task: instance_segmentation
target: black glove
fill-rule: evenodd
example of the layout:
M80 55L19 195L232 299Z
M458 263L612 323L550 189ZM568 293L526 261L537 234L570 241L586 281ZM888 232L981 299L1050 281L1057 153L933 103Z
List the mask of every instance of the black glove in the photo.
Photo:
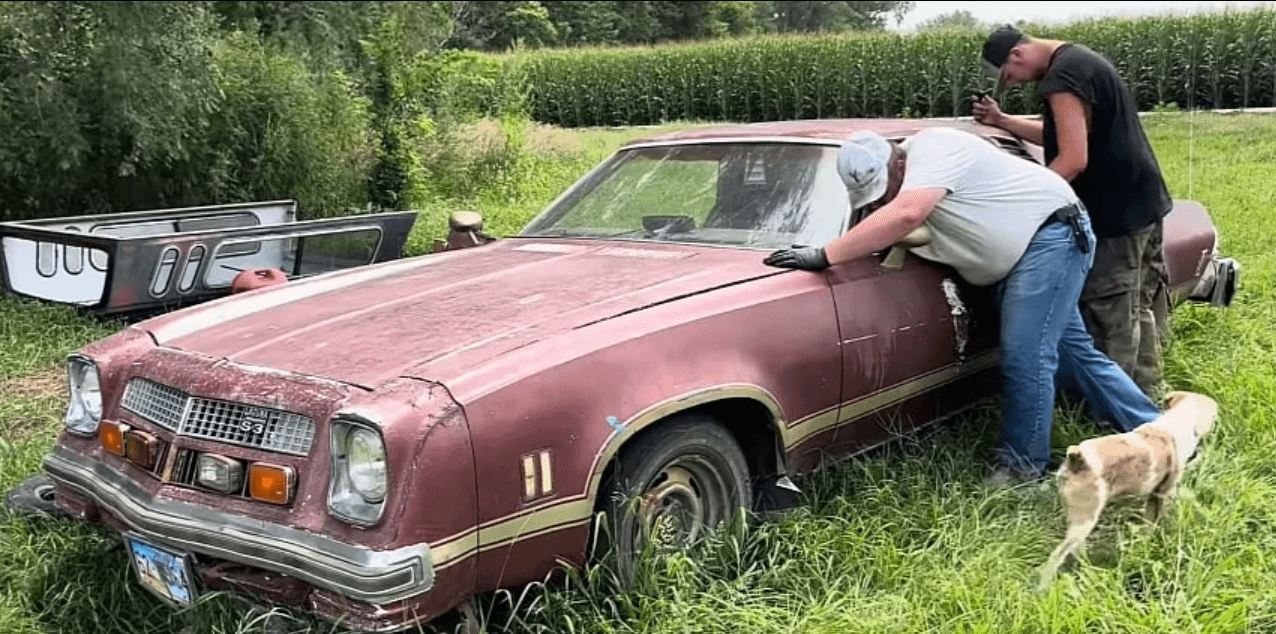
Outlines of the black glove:
M830 266L823 247L807 247L795 245L790 249L783 249L775 251L764 259L764 264L782 268L792 268L808 270L821 270Z

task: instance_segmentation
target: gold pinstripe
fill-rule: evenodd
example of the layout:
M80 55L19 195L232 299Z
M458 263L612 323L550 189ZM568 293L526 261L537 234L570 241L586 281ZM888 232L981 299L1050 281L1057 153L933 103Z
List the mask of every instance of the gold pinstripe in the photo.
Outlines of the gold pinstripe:
M619 433L614 434L596 455L586 492L564 497L543 505L491 520L430 544L435 569L440 570L456 564L469 556L557 530L579 526L590 520L602 472L623 443L639 431L675 413L705 403L731 398L749 398L767 407L775 421L785 449L790 449L819 433L834 429L870 413L893 406L915 395L996 366L999 361L999 353L993 350L959 365L951 365L929 374L815 413L791 424L787 424L776 399L765 389L749 383L726 384L694 391L649 407L630 418Z

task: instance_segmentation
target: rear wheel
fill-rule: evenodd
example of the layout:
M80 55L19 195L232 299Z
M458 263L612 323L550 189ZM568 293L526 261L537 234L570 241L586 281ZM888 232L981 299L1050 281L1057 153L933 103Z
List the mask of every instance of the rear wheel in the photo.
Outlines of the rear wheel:
M721 524L752 499L748 467L741 449L730 433L712 417L700 414L684 414L645 432L635 441L621 449L614 469L600 488L600 509L606 512L606 525L598 527L598 545L601 556L615 556L615 563L626 580L631 577L637 557L649 549L682 548L692 544L709 530Z

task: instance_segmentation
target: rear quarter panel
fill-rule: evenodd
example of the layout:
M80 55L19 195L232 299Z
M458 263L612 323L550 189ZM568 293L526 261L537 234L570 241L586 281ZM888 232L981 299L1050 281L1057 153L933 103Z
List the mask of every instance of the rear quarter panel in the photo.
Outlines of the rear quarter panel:
M1163 219L1163 248L1170 289L1173 296L1180 297L1188 292L1200 278L1214 251L1217 243L1217 234L1215 226L1206 209L1199 202L1188 200L1175 200L1173 210Z

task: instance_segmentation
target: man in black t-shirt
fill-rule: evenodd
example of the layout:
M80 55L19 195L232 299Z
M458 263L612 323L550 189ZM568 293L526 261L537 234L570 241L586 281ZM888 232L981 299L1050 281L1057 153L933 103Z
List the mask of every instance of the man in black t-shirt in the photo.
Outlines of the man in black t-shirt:
M1068 180L1089 211L1098 242L1093 266L1081 296L1081 312L1097 347L1111 358L1155 401L1162 390L1161 338L1167 334L1168 278L1162 252L1162 218L1172 209L1172 201L1152 149L1140 123L1136 104L1125 82L1108 59L1079 44L1031 37L1008 24L993 31L984 43L982 57L1008 86L1034 81L1044 106L1041 121L1004 114L994 100L984 97L972 106L976 121L998 127L1043 146L1047 165Z

